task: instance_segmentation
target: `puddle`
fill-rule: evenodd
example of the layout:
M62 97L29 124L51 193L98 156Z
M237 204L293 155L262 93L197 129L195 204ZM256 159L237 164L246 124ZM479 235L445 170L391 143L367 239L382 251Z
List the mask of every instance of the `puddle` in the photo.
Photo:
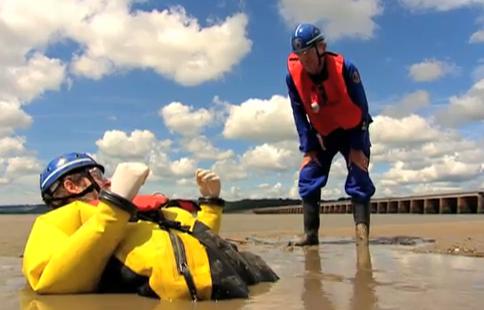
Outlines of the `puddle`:
M21 258L0 257L0 303L3 309L98 309L216 309L389 309L480 309L484 299L482 292L484 285L484 260L480 258L432 254L423 254L405 250L432 241L428 240L401 236L393 238L381 238L373 240L370 247L371 255L371 268L357 268L355 243L350 239L323 239L319 246L289 249L286 245L288 240L255 238L248 238L242 246L261 255L281 277L280 281L274 284L261 284L251 288L251 297L246 300L213 301L192 303L188 302L161 302L157 300L130 295L85 295L41 296L34 294L26 287L20 271Z

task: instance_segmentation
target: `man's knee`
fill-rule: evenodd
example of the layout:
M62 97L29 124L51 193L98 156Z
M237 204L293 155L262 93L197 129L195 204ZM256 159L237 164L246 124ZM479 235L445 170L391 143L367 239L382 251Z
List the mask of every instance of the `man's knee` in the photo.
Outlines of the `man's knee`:
M354 200L358 201L363 202L369 201L375 192L375 187L368 173L360 170L361 169L354 168L350 173L346 182L345 187L347 194L351 196Z
M310 180L299 180L299 185L298 183L300 197L304 200L319 200L320 198L321 193L321 189L326 185L327 179L326 177L320 177Z

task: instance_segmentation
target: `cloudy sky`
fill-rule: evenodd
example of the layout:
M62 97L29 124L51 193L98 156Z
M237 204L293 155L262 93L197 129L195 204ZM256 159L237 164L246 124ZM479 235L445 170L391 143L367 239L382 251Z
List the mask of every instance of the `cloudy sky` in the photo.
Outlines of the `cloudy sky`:
M239 0L191 1L89 0L0 0L0 166L0 204L39 202L38 175L49 160L61 153L73 151L89 152L106 165L109 175L120 161L143 161L150 165L152 172L143 192L160 192L179 197L197 197L193 176L196 167L214 169L223 180L223 197L229 200L266 197L297 197L297 177L301 157L284 80L291 31L297 22L314 22L322 28L331 50L343 54L360 69L374 122L370 127L373 147L371 173L377 187L376 197L410 195L416 193L484 189L484 0L281 0L275 1ZM326 199L344 196L345 164L339 155L334 161L328 185L322 195Z

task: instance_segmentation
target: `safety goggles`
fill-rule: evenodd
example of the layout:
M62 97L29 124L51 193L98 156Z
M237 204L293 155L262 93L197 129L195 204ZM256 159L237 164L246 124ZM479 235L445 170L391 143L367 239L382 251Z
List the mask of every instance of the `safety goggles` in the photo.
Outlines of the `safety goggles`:
M307 47L294 52L296 55L300 56L304 56L308 54L310 52L311 48L315 47L315 45L311 45Z
M93 179L99 182L105 182L108 180L104 175L103 171L98 167L94 167L87 170L87 172L91 175Z

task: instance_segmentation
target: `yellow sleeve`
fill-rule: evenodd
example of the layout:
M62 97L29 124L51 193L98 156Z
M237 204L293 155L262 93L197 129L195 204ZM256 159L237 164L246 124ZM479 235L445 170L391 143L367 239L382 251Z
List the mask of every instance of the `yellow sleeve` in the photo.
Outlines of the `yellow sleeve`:
M162 208L161 211L167 219L180 222L182 225L186 225L193 229L194 224L198 221L202 222L211 229L214 233L218 234L220 230L222 213L223 213L223 207L217 205L211 204L202 203L200 206L201 210L196 213L196 216L188 211L184 209L178 207Z
M124 235L129 217L128 213L116 207L112 207L100 201L98 206L92 206L83 202L77 201L38 217L34 224L25 248L23 260L23 272L32 289L39 293L82 293L95 291L98 282L108 260Z
M223 212L223 207L215 205L203 203L200 205L201 209L197 214L197 220L204 223L206 225L214 232L218 234L220 230L222 214Z

